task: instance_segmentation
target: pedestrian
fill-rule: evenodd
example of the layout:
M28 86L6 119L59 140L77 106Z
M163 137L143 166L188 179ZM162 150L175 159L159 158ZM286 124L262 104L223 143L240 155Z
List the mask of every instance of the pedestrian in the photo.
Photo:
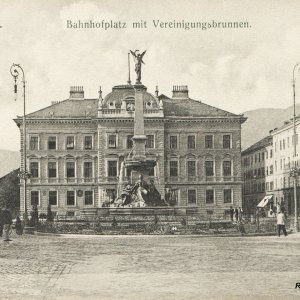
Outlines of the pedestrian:
M241 221L242 220L243 210L240 206L239 208L239 221Z
M2 237L3 231L3 221L2 212L2 208L0 208L0 237Z
M232 206L230 208L230 214L231 220L233 223L234 210Z
M19 216L17 216L16 221L15 228L16 232L18 235L22 235L23 231L23 227L20 219Z
M235 216L236 222L238 222L239 212L238 208L236 207L234 211L235 212Z
M6 208L4 208L4 210L2 212L2 216L4 232L4 241L12 241L9 238L10 232L11 234L12 220L12 216L10 211Z
M285 217L282 211L279 211L277 215L277 225L278 233L278 237L280 237L280 234L282 228L282 230L284 235L287 236L287 234L285 226Z

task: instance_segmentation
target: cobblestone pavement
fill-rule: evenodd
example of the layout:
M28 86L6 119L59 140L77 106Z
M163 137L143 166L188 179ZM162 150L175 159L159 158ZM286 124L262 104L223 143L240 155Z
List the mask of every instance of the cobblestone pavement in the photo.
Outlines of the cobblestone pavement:
M289 299L300 298L300 290L295 289L296 282L300 282L300 234L293 234L286 237L235 237L231 238L221 237L173 236L82 236L78 235L52 236L13 236L13 242L0 242L0 299L157 299L277 299Z

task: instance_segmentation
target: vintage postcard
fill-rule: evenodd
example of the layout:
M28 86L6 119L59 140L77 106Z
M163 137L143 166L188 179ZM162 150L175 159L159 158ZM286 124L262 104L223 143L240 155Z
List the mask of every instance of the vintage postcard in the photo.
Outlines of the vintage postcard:
M300 241L299 226L300 170L300 146L298 139L300 124L300 2L295 0L262 1L156 0L90 0L16 1L0 0L0 237L0 299L267 299L294 299L300 297Z

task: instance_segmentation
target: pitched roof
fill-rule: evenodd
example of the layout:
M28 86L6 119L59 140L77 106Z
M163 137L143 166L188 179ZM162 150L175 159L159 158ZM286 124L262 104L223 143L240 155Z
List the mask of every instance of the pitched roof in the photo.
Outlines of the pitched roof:
M269 145L271 145L273 140L271 135L266 137L265 137L259 141L249 147L243 151L242 150L242 155L245 155L255 151L263 148Z
M180 99L164 97L165 98L159 98L163 100L164 108L164 115L167 116L193 117L240 117L240 116L212 106L199 101L188 98L186 99Z
M28 118L51 118L49 117L58 118L80 118L89 116L90 117L97 117L98 99L93 99L77 100L67 99L56 103L32 113L25 116Z
M162 94L157 98L163 101L164 113L165 117L175 117L173 116L182 117L234 117L241 118L242 122L247 119L243 117L212 106L199 101L188 98L182 99L170 98ZM96 118L98 109L98 99L87 99L81 100L67 99L53 104L49 106L27 115L27 118L81 118L88 117Z

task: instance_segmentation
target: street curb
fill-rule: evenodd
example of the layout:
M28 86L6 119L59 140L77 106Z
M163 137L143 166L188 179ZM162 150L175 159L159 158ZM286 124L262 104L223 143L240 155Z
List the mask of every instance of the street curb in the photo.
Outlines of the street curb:
M42 236L58 236L62 237L70 235L79 236L85 236L83 237L90 236L94 237L97 236L163 236L192 237L218 237L222 238L227 237L247 237L266 236L277 236L277 232L259 233L255 233L243 234L243 235L239 233L233 234L164 234L132 234L101 234L87 234L65 233L51 233L39 232L35 231L33 235ZM291 234L296 234L292 232L288 232L289 236Z

